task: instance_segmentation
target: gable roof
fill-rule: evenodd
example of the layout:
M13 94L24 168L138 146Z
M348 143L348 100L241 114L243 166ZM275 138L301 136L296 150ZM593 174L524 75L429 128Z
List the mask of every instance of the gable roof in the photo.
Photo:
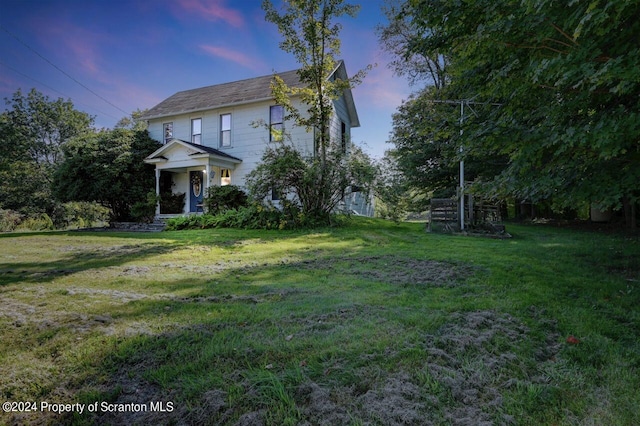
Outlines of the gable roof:
M214 148L203 145L196 144L182 140L179 141L192 147L197 149L198 151L190 155L196 155L206 153L215 155L219 157L223 157L231 160L242 161L242 160L236 157L230 155Z
M273 99L270 87L274 74L210 86L178 92L151 108L142 118L147 120L166 116L199 111L252 102ZM296 70L279 73L278 74L288 86L300 86L299 78Z
M351 89L345 89L343 94L346 102L347 109L351 123L350 124L351 127L360 127L359 117L358 117ZM334 75L340 79L346 80L348 77L345 64L343 60L340 60L336 68L331 74Z
M158 104L143 114L142 119L148 120L170 116L250 103L259 101L272 100L271 85L274 74L237 81L214 85L178 92ZM351 127L359 127L360 125L352 94L350 89L345 89L344 98L346 102ZM298 74L298 69L275 74L277 74L288 87L302 87ZM345 65L343 60L339 60L331 75L343 79L348 79Z
M178 139L172 139L167 143L146 157L144 161L149 163L158 162L153 160L166 160L163 154L174 146L177 145L181 145L187 148L195 149L196 151L190 154L190 156L199 156L205 154L212 155L216 157L230 161L233 163L239 163L243 160L225 153L221 151L207 146L195 144L193 143Z

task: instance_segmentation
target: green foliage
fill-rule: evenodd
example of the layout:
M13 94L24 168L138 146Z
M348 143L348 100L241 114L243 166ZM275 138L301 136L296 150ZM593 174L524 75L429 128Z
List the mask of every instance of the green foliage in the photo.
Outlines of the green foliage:
M213 228L263 229L268 230L305 229L324 226L328 224L338 225L343 222L341 215L330 215L328 221L304 214L298 206L294 203L283 201L280 208L255 202L245 206L225 210L216 215L210 214L184 216L168 219L166 230L206 229Z
M80 201L81 202L69 202L59 205L52 218L56 229L61 229L73 227L78 228L89 227L106 222L109 218L110 210L107 208L97 203Z
M146 199L142 201L138 201L133 204L130 209L130 216L134 221L144 223L149 223L153 221L155 216L156 207L159 200L158 196L154 192L150 192L146 194Z
M353 149L351 159L331 136L331 121L334 114L333 102L354 86L360 83L367 70L363 70L350 77L336 73L339 64L336 59L340 54L340 25L333 21L343 16L355 16L360 6L348 4L341 0L298 0L286 2L280 13L269 0L264 0L263 5L267 21L275 23L283 37L280 46L284 51L293 54L301 67L298 72L301 87L288 87L276 74L271 88L275 102L285 108L285 120L293 121L294 126L301 127L316 135L314 157L308 158L292 146L285 146L286 134L275 147L268 147L259 166L246 178L251 195L258 199L263 199L274 189L280 193L281 199L291 195L299 202L303 213L307 216L326 223L330 223L331 215L352 185L360 185L368 190L368 186L363 182L373 169L363 153ZM291 101L298 98L305 108L300 109Z
M224 186L212 186L207 188L206 195L203 201L208 214L217 215L231 209L236 209L248 206L248 199L246 193L238 187L234 185L228 185Z
M499 197L511 196L532 201L551 199L559 208L591 201L603 208L639 203L640 197L640 107L637 96L640 89L640 46L637 35L640 31L640 24L634 17L640 13L638 2L572 2L568 4L542 0L515 2L480 0L464 2L445 0L436 2L407 2L404 12L409 15L416 35L406 49L406 55L422 52L446 52L449 63L447 72L450 83L438 94L440 99L468 99L499 104L495 107L478 108L465 125L464 134L456 145L464 147L465 156L508 158L508 165L477 188L488 196ZM442 126L452 121L440 120Z
M6 210L0 209L0 232L12 231L18 229L45 230L52 229L61 229L90 227L107 221L110 211L106 208L96 203L90 202L70 202L62 204L57 202L51 216L44 214L25 216L13 210Z
M165 192L160 194L160 212L164 214L178 214L183 213L185 204L186 193L177 193Z
M293 120L296 126L304 127L309 131L315 128L318 132L316 147L316 153L324 161L331 143L330 130L330 122L333 111L333 101L341 96L345 90L351 88L365 77L365 69L346 79L330 79L338 64L336 58L340 56L340 44L339 34L342 26L332 21L345 15L355 17L360 7L356 5L347 4L342 0L294 0L284 3L281 14L274 6L270 0L264 0L262 6L266 13L266 20L276 24L283 38L279 45L282 50L293 55L301 67L298 73L302 87L288 87L276 74L272 89L276 103L283 106L287 113L285 120ZM292 96L299 97L306 108L302 111L292 104Z
M52 220L46 213L42 213L41 215L28 217L19 224L16 229L21 230L31 230L35 231L50 230L54 230L54 224Z
M448 56L442 50L422 48L415 50L414 45L422 43L422 32L411 11L412 4L408 2L393 2L389 1L382 7L388 21L386 25L379 25L376 29L382 47L393 56L389 65L397 75L407 77L412 85L424 82L429 86L439 89L445 88L449 78L447 71L449 60Z
M132 112L130 116L124 117L116 123L115 128L121 128L128 129L136 131L143 131L147 130L148 126L147 121L141 118L141 117L145 115L148 110L147 109L143 110L137 109Z
M15 230L22 220L22 215L15 211L11 210L0 209L0 232L6 232Z
M5 99L9 109L0 115L0 207L18 211L22 214L37 216L43 213L51 215L56 206L51 187L54 171L62 159L62 148L71 138L89 133L94 119L85 113L75 110L71 101L59 99L53 101L34 89L25 96L19 89L11 99Z
M378 168L378 179L376 180L374 190L376 198L376 216L381 218L390 219L397 223L406 216L410 203L409 194L404 176L398 168L397 164L391 156L387 155L377 164Z
M160 145L150 138L147 131L134 131L126 129L116 129L114 130L104 130L75 139L64 146L65 161L58 168L55 175L55 193L62 201L95 201L111 209L112 215L111 220L122 221L135 219L131 207L137 203L142 203L137 206L135 214L138 218L147 216L138 209L148 202L147 193L154 188L155 180L153 167L143 163L143 159Z
M325 163L318 157L304 158L301 153L291 146L281 144L274 147L267 147L260 163L246 178L246 184L253 199L260 200L269 198L272 190L276 188L282 200L296 200L288 203L299 203L300 208L306 217L325 224L331 223L332 215L352 186L357 186L367 194L371 189L376 176L376 170L370 158L360 150L353 150L350 155L345 155L336 149L328 151Z

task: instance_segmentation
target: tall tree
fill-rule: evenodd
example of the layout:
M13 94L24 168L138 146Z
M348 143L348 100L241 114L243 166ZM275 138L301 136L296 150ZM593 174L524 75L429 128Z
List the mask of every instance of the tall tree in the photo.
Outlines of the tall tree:
M5 99L10 108L0 116L0 206L20 211L24 213L51 213L55 203L51 191L53 172L62 159L62 148L68 141L77 136L92 132L93 117L75 109L71 101L61 99L53 100L33 89L25 96L19 89L11 99Z
M111 220L132 220L131 209L135 203L145 201L148 193L153 190L155 182L153 167L144 164L143 159L159 147L159 143L151 138L146 130L140 131L119 128L112 130L104 130L79 137L63 146L65 159L55 173L55 195L63 201L95 201L111 209Z
M640 3L621 1L587 1L565 4L548 0L527 0L520 2L481 0L461 2L450 0L413 0L406 2L414 24L420 29L421 41L412 45L409 49L447 51L450 62L448 69L450 81L442 95L452 99L472 99L503 104L498 108L487 108L474 123L467 123L462 141L466 152L480 151L509 157L508 167L481 186L485 192L495 195L510 195L533 201L552 199L560 208L590 201L605 207L636 206L640 198L640 103L637 95L640 91L640 22L634 18L640 13ZM636 216L629 214L630 223Z
M416 84L424 83L437 89L443 89L447 82L447 66L449 61L445 52L422 45L423 33L426 29L416 23L409 4L388 0L383 7L384 13L388 20L387 25L379 25L376 29L382 47L393 55L389 65L397 75L407 77L411 84Z
M335 75L341 43L339 37L341 25L334 20L343 16L355 16L360 6L346 4L341 0L290 0L283 3L281 12L268 0L263 1L267 21L274 23L283 37L280 46L284 51L293 54L300 65L298 73L301 86L289 87L276 74L272 87L272 93L276 102L285 108L285 120L294 122L294 126L302 127L315 135L315 157L307 158L292 147L280 146L267 148L262 164L250 178L256 194L263 194L267 184L276 185L281 192L289 190L295 194L305 214L328 218L330 213L345 194L349 186L364 183L351 181L352 173L346 169L356 163L343 152L340 141L332 141L330 124L334 113L334 101L362 80L367 70L362 70L351 77L341 78ZM297 174L286 173L279 167L284 159L297 166ZM294 99L304 105L301 111ZM276 176L281 176L279 182Z
M322 161L326 161L327 151L331 142L330 122L333 111L333 101L340 97L346 89L351 88L362 80L367 71L363 70L346 79L337 78L333 79L329 78L337 66L341 43L339 36L341 25L333 21L344 15L355 17L360 7L356 5L344 4L344 0L290 0L283 3L284 10L280 13L269 0L264 0L263 5L267 20L276 24L284 39L280 43L281 49L293 55L301 66L298 73L303 87L289 87L276 75L272 90L277 103L284 106L288 114L286 119L293 119L296 125L312 130L317 130L317 138L316 149ZM309 108L305 111L300 111L292 102L293 96L299 96L303 104Z

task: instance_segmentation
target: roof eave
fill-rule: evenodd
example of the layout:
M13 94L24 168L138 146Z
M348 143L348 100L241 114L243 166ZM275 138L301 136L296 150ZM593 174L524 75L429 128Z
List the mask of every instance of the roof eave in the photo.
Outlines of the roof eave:
M169 160L165 157L156 157L152 158L147 158L142 161L147 164L156 164L165 163Z
M353 128L360 127L360 123L351 88L346 88L343 93L347 108L350 120L350 126ZM335 68L330 75L341 74L340 78L348 79L348 75L345 64L343 60L339 60Z
M190 154L189 157L197 159L211 158L236 164L238 164L242 163L242 160L236 158L231 156L224 156L206 152L197 152L199 153Z
M217 109L221 109L250 104L255 103L270 101L274 101L274 97L270 96L268 97L260 98L224 104L216 105L200 108L189 110L185 110L173 112L169 112L150 116L142 116L141 119L148 121L167 117L187 114L191 114L199 112L208 111ZM298 95L295 95L291 97L298 97Z

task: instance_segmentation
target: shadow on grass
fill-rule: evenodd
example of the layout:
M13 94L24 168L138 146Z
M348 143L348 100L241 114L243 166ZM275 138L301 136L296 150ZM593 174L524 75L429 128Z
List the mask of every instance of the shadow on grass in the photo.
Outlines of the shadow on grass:
M150 256L167 253L181 246L179 243L163 242L159 244L154 242L145 242L147 243L114 246L106 249L88 249L84 251L69 249L69 251L55 260L44 262L0 262L0 286L16 283L34 283L47 282L59 277L93 269L120 265L124 263L146 258Z
M172 412L105 413L64 418L65 423L88 424L203 424L234 424L242 418L264 422L267 415L273 424L301 422L299 407L306 408L332 385L332 397L358 398L386 385L383 380L402 365L422 365L425 355L418 346L432 325L444 321L439 310L478 311L481 303L470 297L456 299L463 289L454 285L435 288L426 277L445 262L421 263L418 252L406 248L415 241L406 234L406 246L398 250L399 239L371 232L365 251L359 245L330 247L319 253L289 254L287 263L248 265L234 262L226 268L185 270L186 278L161 284L165 294L112 305L109 309L109 333L98 323L77 346L79 357L66 371L81 371L82 379L65 377L64 383L73 383L65 392L72 401L129 404L172 403ZM509 243L454 237L424 237L424 250L429 247L439 259L455 259L456 273L466 273L465 260L479 259L478 263L502 272L505 286L517 287L517 293L484 293L485 301L498 296L522 300L518 293L546 287L532 294L522 304L547 306L553 298L567 299L563 295L573 273L579 278L588 276L581 268L566 268L575 253L603 244L565 235L528 229ZM252 239L262 241L307 238L306 234L246 232L238 233L213 230L163 234L165 242L130 244L126 253L63 257L64 269L79 270L115 265L188 245L217 245L233 249ZM331 244L348 239L363 239L358 230L346 230L322 240ZM565 399L545 401L533 398L531 405L543 411L559 410ZM305 380L325 388L301 396L296 393ZM421 380L437 389L443 385L425 370ZM34 263L29 268L56 271L55 263ZM492 310L506 309L512 302L503 300L490 305ZM439 295L430 307L420 306L421 298ZM595 284L587 279L574 283L581 291ZM533 279L542 272L555 280L543 283ZM592 363L591 351L583 351L587 359L578 365ZM416 386L409 380L396 380L396 384ZM571 314L578 312L571 304L565 309ZM87 365L97 373L87 378ZM612 325L623 334L629 334L618 324ZM555 351L542 357L548 363ZM526 273L531 282L519 283ZM447 282L446 270L438 273ZM557 345L557 335L548 344ZM540 328L541 342L547 339ZM16 261L14 267L26 267ZM355 394L345 392L351 386ZM492 291L488 284L482 291ZM545 263L555 260L551 268Z
M569 284L567 266L580 249L589 254L584 263L600 257L588 250L602 248L602 241L588 242L587 238L528 229L509 243L452 237L412 236L408 227L402 239L365 228L341 230L322 241L332 244L349 239L363 239L361 232L369 232L366 249L354 246L329 248L321 253L306 253L301 261L294 260L285 264L249 266L239 263L219 271L205 269L184 272L192 277L161 284L168 294L117 304L108 308L113 330L107 335L97 323L85 342L77 343L80 361L65 371L78 371L89 365L98 373L82 380L65 377L64 383L75 383L64 393L83 402L105 401L120 404L148 404L153 401L172 402L172 412L109 413L66 419L79 424L203 423L234 424L242 415L263 420L267 409L273 423L296 422L296 389L306 378L354 387L361 396L381 385L379 379L397 366L397 361L420 363L409 355L416 350L413 332L428 329L430 311L419 306L417 298L434 290L425 279L420 288L410 285L440 265L407 261L407 254L420 255L407 247L418 239L440 259L456 259L456 266L475 259L489 268L503 269L504 285L517 288L517 292L543 287L544 291L532 294L523 304L548 304L551 298L561 297ZM68 254L56 262L15 263L8 266L34 273L53 273L49 276L25 276L17 281L45 281L58 274L116 265L167 251L186 245L215 245L233 249L252 239L262 242L309 237L304 233L268 233L237 231L203 230L144 235L132 233L98 233L91 236L164 239L158 243L150 242L120 246L122 253ZM437 289L443 300L435 309L477 310L477 300L455 300L461 289L447 286ZM412 305L401 306L394 303L406 292L417 299ZM575 282L576 289L585 290L594 285L593 281ZM553 400L547 406L534 399L535 407L554 408ZM549 276L549 282L538 283L541 272ZM499 309L509 305L508 300L490 306ZM574 267L576 277L586 277L584 271ZM360 384L367 373L373 378L365 385ZM520 284L521 276L527 275L531 282ZM363 368L359 377L354 371L353 365ZM516 292L506 294L516 300Z
M302 419L296 417L299 408L308 404L295 391L305 382L339 383L338 389L357 388L357 397L377 387L377 373L386 376L386 362L392 364L405 338L403 321L413 322L415 313L408 307L380 306L390 293L418 295L438 286L438 291L447 291L459 275L448 276L440 269L444 264L416 260L409 262L394 255L366 257L356 253L346 259L336 251L331 256L291 262L286 264L235 267L207 276L196 276L162 284L167 293L111 306L105 316L112 318L110 335L99 335L104 325L96 324L80 352L87 358L78 361L96 369L98 373L77 383L76 388L66 390L76 400L87 404L99 401L115 404L148 404L153 401L172 402L173 412L106 413L65 418L71 424L140 424L144 423L233 424L242 417L265 419L266 412L274 425ZM437 283L409 274L414 270L426 275L429 266L438 272L431 278L448 280L444 289ZM373 376L364 385L353 368ZM107 348L91 353L92 339ZM457 275L459 265L449 264Z

